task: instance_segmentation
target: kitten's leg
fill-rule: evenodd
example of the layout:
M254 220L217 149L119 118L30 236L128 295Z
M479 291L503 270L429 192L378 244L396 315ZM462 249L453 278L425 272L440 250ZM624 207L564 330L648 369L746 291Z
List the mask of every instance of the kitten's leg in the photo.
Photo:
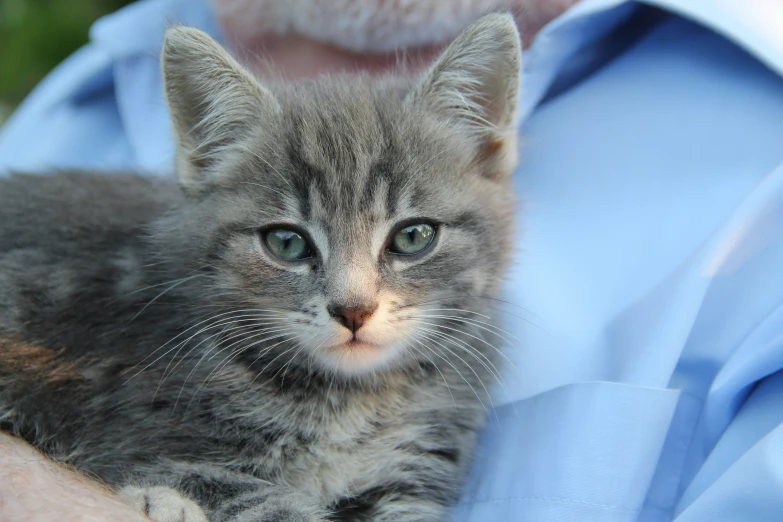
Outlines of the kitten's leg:
M437 493L437 484L430 488L421 486L415 487L397 483L374 487L369 491L344 502L349 505L346 509L339 505L336 511L340 515L339 520L346 520L368 522L441 522L446 520L450 507L456 499L443 497L443 492Z
M374 522L444 522L447 518L448 510L446 506L433 501L429 501L418 498L410 498L398 497L377 506L377 511L371 519Z
M168 487L146 488L146 491L157 490L164 490L175 493L180 500L192 499L203 507L209 514L209 520L216 522L326 522L328 513L315 499L285 487L275 485L248 474L236 473L212 466L194 465L184 465L177 463L162 472L157 470L142 474L146 480L154 484L163 485ZM169 496L167 501L174 501Z
M459 437L447 437L446 441L457 444L450 445L442 444L422 438L393 455L388 462L384 479L352 497L341 499L334 508L339 520L348 520L355 522L441 522L447 519L450 508L457 502L467 467L467 459L471 454L473 437L469 433L460 441Z
M221 505L214 513L213 518L216 522L316 522L327 522L329 513L324 510L314 501L306 496L287 489L271 486L229 500Z

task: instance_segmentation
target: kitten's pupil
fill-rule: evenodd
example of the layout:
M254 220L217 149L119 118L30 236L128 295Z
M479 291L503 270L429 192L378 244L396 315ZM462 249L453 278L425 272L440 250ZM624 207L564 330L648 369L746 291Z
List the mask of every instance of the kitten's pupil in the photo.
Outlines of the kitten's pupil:
M390 250L393 253L403 255L412 255L420 253L427 249L433 241L435 234L435 228L431 225L422 223L409 226L403 228L396 233L392 239Z
M305 259L311 257L311 250L307 241L299 234L291 230L283 229L274 229L267 232L264 237L267 246L273 255L283 260L290 261Z

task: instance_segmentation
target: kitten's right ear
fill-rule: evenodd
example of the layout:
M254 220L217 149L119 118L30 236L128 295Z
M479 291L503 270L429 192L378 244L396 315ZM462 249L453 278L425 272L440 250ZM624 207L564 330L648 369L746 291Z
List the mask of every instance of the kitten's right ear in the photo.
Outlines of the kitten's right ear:
M166 31L161 60L166 97L178 144L177 159L178 174L182 185L188 192L198 191L205 181L220 175L214 167L221 154L262 121L281 109L274 96L216 42L201 30L177 25Z
M519 34L511 14L488 14L470 25L443 53L424 75L406 98L406 103L429 111L456 130L460 129L473 138L478 146L477 154L488 176L509 176L516 162L517 138L517 101L519 97L522 55Z

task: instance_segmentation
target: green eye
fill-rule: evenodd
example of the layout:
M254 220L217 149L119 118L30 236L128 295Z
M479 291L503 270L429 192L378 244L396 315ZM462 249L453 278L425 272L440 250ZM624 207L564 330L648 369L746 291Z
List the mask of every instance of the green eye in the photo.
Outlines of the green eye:
M276 257L286 261L294 261L308 258L312 256L312 252L307 240L298 233L287 229L278 228L263 232L263 237L268 248Z
M422 252L430 246L435 236L435 228L430 224L416 224L404 227L394 234L391 241L390 252L401 255L414 255Z

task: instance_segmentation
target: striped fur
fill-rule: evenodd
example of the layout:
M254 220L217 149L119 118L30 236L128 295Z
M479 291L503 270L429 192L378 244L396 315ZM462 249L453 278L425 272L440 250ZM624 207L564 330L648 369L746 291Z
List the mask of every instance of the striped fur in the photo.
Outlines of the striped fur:
M510 255L513 201L510 175L516 156L514 122L520 63L519 37L509 15L489 15L469 28L425 75L412 84L400 78L334 77L303 84L263 86L204 34L178 27L168 33L162 59L168 98L180 146L178 157L179 185L128 174L59 173L46 175L16 174L0 182L0 426L39 447L50 456L120 489L127 500L157 520L314 521L434 521L443 519L458 493L499 367L501 339L488 304L497 291ZM270 255L259 236L262 228L283 224L297 227L309 238L317 255L308 261L288 264ZM405 258L388 253L389 237L402 223L433 223L438 231L433 247L422 255ZM372 303L375 311L354 334L329 315L330 307Z

